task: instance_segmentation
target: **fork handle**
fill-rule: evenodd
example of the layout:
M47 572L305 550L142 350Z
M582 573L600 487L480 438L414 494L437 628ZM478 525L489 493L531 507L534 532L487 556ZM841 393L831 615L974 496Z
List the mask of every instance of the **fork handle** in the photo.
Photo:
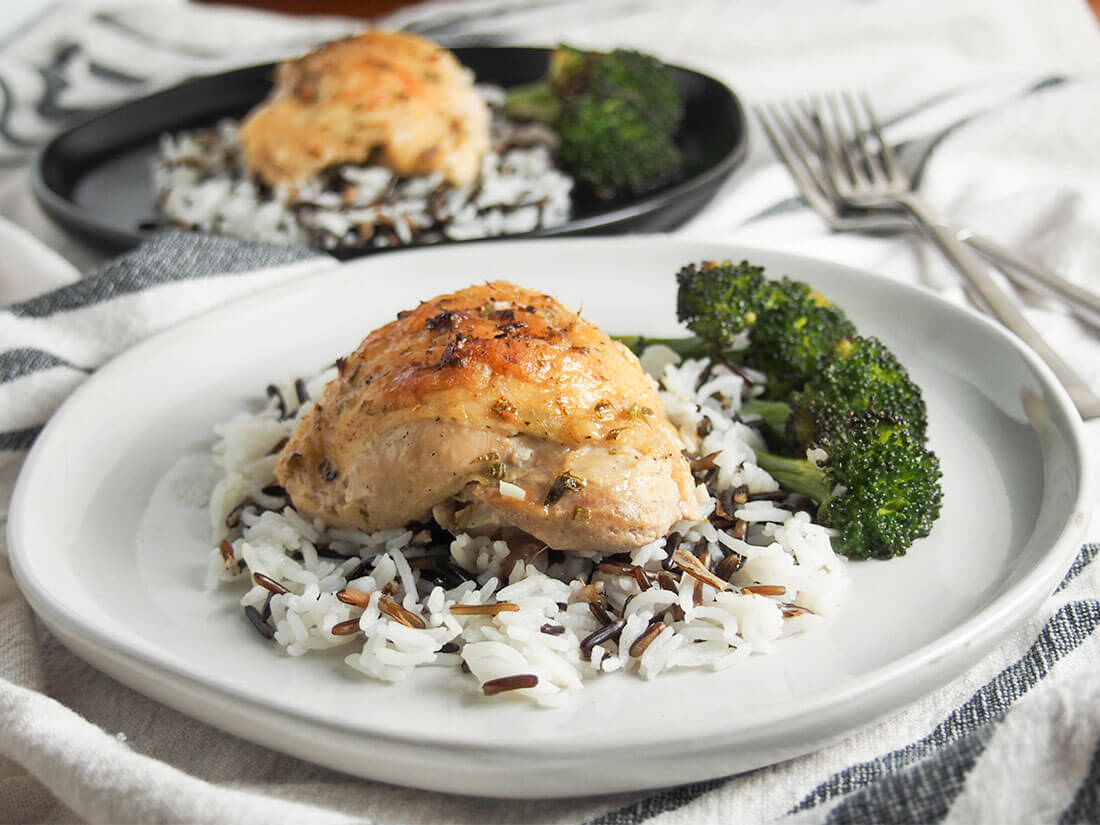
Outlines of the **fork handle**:
M1045 362L1065 388L1085 421L1100 417L1100 400L1065 361L1049 345L1026 319L1022 312L1006 292L1002 290L990 276L983 262L958 237L958 231L937 217L918 197L907 195L898 199L917 225L963 275L972 293L981 306L993 315L1026 344Z
M1017 282L1049 295L1061 298L1072 312L1095 327L1100 328L1100 296L1071 282L1064 279L1030 259L1021 255L989 238L962 228L956 228L956 236L980 253Z

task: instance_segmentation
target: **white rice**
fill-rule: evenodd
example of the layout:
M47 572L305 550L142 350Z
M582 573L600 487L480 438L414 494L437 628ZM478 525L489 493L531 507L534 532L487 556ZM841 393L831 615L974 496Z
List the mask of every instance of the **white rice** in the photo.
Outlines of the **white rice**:
M212 496L210 511L215 543L228 542L233 552L228 560L217 547L210 555L209 582L250 583L252 573L262 573L290 592L274 595L255 582L242 593L241 605L263 611L266 604L275 641L292 657L331 647L345 647L347 665L371 678L398 681L420 666L467 667L473 686L521 675L538 677L534 686L503 692L497 698L525 698L543 705L560 705L588 679L621 669L648 679L676 668L723 669L750 655L767 653L784 637L814 628L841 606L847 586L846 562L832 552L828 530L811 522L809 515L766 500L751 500L738 507L737 516L749 524L743 540L707 521L682 521L673 527L681 548L708 553L714 569L731 552L744 560L722 592L684 573L671 591L655 585L643 590L635 578L596 570L600 554L566 552L543 571L519 561L504 569L511 550L507 542L462 534L450 541L450 558L469 573L470 581L434 583L411 561L430 552L411 530L362 531L328 528L318 520L306 520L266 487L274 482L272 447L292 433L310 402L297 406L290 383L282 388L288 415L283 418L277 399L256 414L242 413L217 426L213 460L225 471ZM755 430L731 418L746 390L743 379L723 367L662 357L661 362L661 395L668 414L697 456L718 452L715 471L696 491L705 515L714 512L718 496L742 485L752 492L776 491L778 484L754 463L752 445L760 441ZM619 634L582 650L582 640L602 627L586 600L586 582L601 583L608 613L625 621ZM630 559L656 581L668 556L668 539L663 538L632 551ZM455 615L451 606L512 602L519 610L491 615ZM408 627L380 608L391 596L420 619L424 628ZM226 527L226 518L243 500L264 495L273 509L245 506L236 527ZM369 595L365 608L345 603L336 594L347 587ZM636 656L630 650L659 621L665 625ZM782 586L783 595L762 595L741 588L759 585ZM334 636L334 625L357 620L359 633ZM309 383L310 397L317 397L331 372ZM711 421L705 438L697 437L703 417Z
M163 135L153 171L153 187L158 209L166 223L181 228L282 244L305 244L328 250L379 248L522 233L563 224L570 215L572 179L555 167L551 134L542 130L516 126L496 111L493 119L491 151L483 159L480 178L471 188L446 185L439 174L400 178L385 167L346 164L327 171L304 185L271 189L261 184L245 167L239 143L239 122L226 119L211 129ZM499 98L499 90L483 88L481 93L491 102Z

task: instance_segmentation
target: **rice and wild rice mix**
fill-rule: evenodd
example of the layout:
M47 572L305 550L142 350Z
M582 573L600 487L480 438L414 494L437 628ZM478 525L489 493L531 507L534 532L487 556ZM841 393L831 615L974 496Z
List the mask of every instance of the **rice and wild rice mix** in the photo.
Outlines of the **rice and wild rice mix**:
M400 177L382 165L342 164L300 186L272 188L262 183L245 167L239 137L239 122L224 119L214 128L163 136L153 172L154 197L166 225L253 240L309 246L331 251L390 247L522 233L563 224L570 216L572 179L554 165L555 134L544 126L515 124L500 112L504 92L496 87L478 87L492 108L491 149L483 158L480 177L473 186L459 187L444 182L441 174Z
M269 404L257 413L242 413L217 426L214 460L224 472L212 494L210 511L217 547L212 551L208 583L228 582L246 588L240 603L255 629L296 657L313 650L344 647L348 665L377 680L396 681L423 665L461 668L484 694L524 697L543 705L560 704L589 677L628 669L647 679L674 668L722 669L751 654L767 653L777 640L814 627L841 604L848 583L844 560L833 553L827 529L813 523L803 501L782 491L773 478L755 465L752 445L763 445L754 424L736 416L743 396L760 391L723 366L695 359L679 364L672 352L653 346L641 360L651 375L660 375L662 401L672 422L697 445L691 461L705 520L678 523L667 536L630 553L613 556L549 550L535 563L511 562L508 543L464 534L453 536L431 523L373 533L327 527L299 516L273 478L277 453L334 372L268 388Z

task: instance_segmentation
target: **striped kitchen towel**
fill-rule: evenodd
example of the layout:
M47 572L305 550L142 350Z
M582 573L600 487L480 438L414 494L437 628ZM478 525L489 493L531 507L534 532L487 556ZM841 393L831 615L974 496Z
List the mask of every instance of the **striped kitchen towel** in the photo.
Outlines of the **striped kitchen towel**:
M242 741L145 698L81 662L36 622L0 554L0 821L409 822L647 823L794 822L1100 822L1100 571L1091 542L1041 609L965 675L892 716L815 753L745 774L657 791L586 799L504 801L431 794L352 778ZM726 79L748 101L822 89L865 85L890 119L891 140L928 139L917 152L924 192L935 204L1088 286L1100 287L1100 144L1096 144L1100 35L1083 2L1006 1L991 15L983 0L953 0L758 4L742 0L601 0L453 0L412 7L389 21L447 42L573 42L593 46L634 45ZM79 279L65 257L83 270L106 256L57 230L36 208L26 185L26 163L38 142L83 113L197 74L276 57L359 26L342 20L296 20L204 5L65 2L0 48L0 216L0 292L18 279L21 298L0 309L0 506L4 514L20 466L41 427L70 393L115 354L182 319L271 285L339 264L300 250L169 233ZM744 168L708 209L683 228L688 236L790 250L857 266L936 289L950 300L964 300L949 270L909 238L832 235L796 195L790 178L757 140ZM1025 294L1029 317L1089 381L1100 389L1100 346L1096 334L1039 297ZM1100 428L1089 427L1093 455L1100 455Z

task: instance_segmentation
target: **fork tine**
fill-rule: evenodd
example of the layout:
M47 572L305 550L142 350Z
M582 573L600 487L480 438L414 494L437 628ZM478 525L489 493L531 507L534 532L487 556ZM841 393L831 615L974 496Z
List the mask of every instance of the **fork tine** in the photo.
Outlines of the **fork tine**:
M877 152L872 151L867 139L868 129L864 128L863 122L855 96L850 92L843 92L842 97L850 119L855 128L856 140L859 146L862 161L866 166L871 180L881 179L889 177Z
M811 160L817 156L815 151L799 145L798 137L795 132L795 126L800 125L796 119L784 116L778 103L767 107L757 106L755 110L769 140L787 167L804 197L815 208L833 211L831 201L826 194L831 190L820 170Z
M882 160L886 174L893 180L908 182L908 176L898 161L892 147L885 139L866 91L860 93L860 101L871 127L871 131L875 136L879 149L879 154Z
M852 129L848 129L847 120L841 106L841 94L834 94L827 97L837 141L840 147L850 175L856 186L869 183L862 159L854 147L855 140L853 134L859 131L858 123L852 123Z
M795 148L801 155L808 166L819 188L824 192L832 192L832 187L821 167L821 160L823 152L820 142L814 138L807 127L807 123L812 117L805 105L800 105L793 101L788 101L785 106L789 128L789 139ZM810 158L818 162L812 164Z
M821 159L832 190L842 196L854 186L854 181L850 175L840 148L836 142L835 137L827 126L823 114L823 99L815 104L810 98L803 103L803 108L818 137L818 142L821 148Z

